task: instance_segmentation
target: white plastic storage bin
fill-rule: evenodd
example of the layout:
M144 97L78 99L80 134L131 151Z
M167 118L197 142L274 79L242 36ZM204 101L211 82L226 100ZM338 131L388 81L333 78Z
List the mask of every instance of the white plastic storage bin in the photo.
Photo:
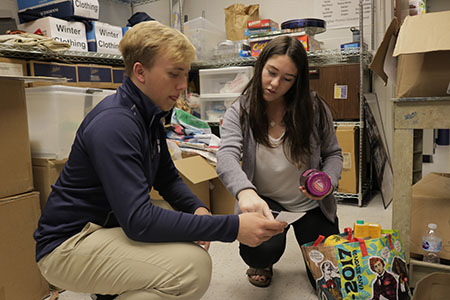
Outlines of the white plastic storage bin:
M113 90L105 90L99 89L74 87L55 85L56 86L37 87L25 88L27 105L28 120L30 140L32 156L36 157L58 159L58 160L67 158L69 154L78 128L86 114L105 97L116 92Z
M240 95L239 93L235 93L231 94L220 94L204 96L200 95L200 105L201 119L208 122L219 122L223 116L225 112Z
M209 21L202 17L199 17L190 21L189 21L184 24L184 33L190 40L196 49L197 59L201 61L205 61L213 59L214 54L217 47L218 43L226 39L226 34L224 30L219 28Z
M253 66L244 66L242 67L230 67L214 69L199 69L200 85L200 94L204 95L222 93L241 93L253 75Z

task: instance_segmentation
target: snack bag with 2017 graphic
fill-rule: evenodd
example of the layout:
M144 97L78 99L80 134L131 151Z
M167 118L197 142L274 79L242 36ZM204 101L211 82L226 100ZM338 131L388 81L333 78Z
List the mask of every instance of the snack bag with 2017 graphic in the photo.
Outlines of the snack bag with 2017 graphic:
M314 243L308 243L302 246L303 255L311 272L316 280L317 292L320 300L358 299L363 300L367 299L410 300L411 296L408 283L408 276L404 253L398 232L391 230L383 230L380 238L365 240L350 238L351 242L328 246L320 245L313 246ZM346 234L340 234L341 237L348 238Z

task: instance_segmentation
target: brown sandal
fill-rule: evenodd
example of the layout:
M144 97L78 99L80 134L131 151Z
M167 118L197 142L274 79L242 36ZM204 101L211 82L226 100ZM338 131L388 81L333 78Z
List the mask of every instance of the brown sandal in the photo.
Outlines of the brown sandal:
M273 270L271 265L270 267L263 269L261 269L249 268L246 273L248 277L249 282L255 286L260 287L267 287L270 285L273 274ZM266 279L262 281L259 279L255 279L251 277L256 275L263 276L265 276Z

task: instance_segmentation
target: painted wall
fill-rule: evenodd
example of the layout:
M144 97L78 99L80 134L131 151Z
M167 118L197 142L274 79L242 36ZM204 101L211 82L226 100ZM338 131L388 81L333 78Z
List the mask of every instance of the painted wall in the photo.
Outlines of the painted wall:
M131 16L131 7L127 4L123 4L111 1L112 0L99 0L99 21L111 24L111 25L123 27L126 26L128 18Z
M5 0L1 1L3 2L1 6L2 6L1 9L3 10L7 10L11 12L13 17L15 18L17 25L18 23L18 18L17 13L18 9L17 0Z

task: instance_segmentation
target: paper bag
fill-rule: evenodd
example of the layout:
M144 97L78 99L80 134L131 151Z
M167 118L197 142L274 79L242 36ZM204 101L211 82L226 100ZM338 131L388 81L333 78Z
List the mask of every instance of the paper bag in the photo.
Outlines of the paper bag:
M259 19L259 4L255 4L247 6L243 4L233 4L225 9L225 25L226 29L227 39L234 41L241 40L245 39L244 32L247 27L247 22L257 20Z

